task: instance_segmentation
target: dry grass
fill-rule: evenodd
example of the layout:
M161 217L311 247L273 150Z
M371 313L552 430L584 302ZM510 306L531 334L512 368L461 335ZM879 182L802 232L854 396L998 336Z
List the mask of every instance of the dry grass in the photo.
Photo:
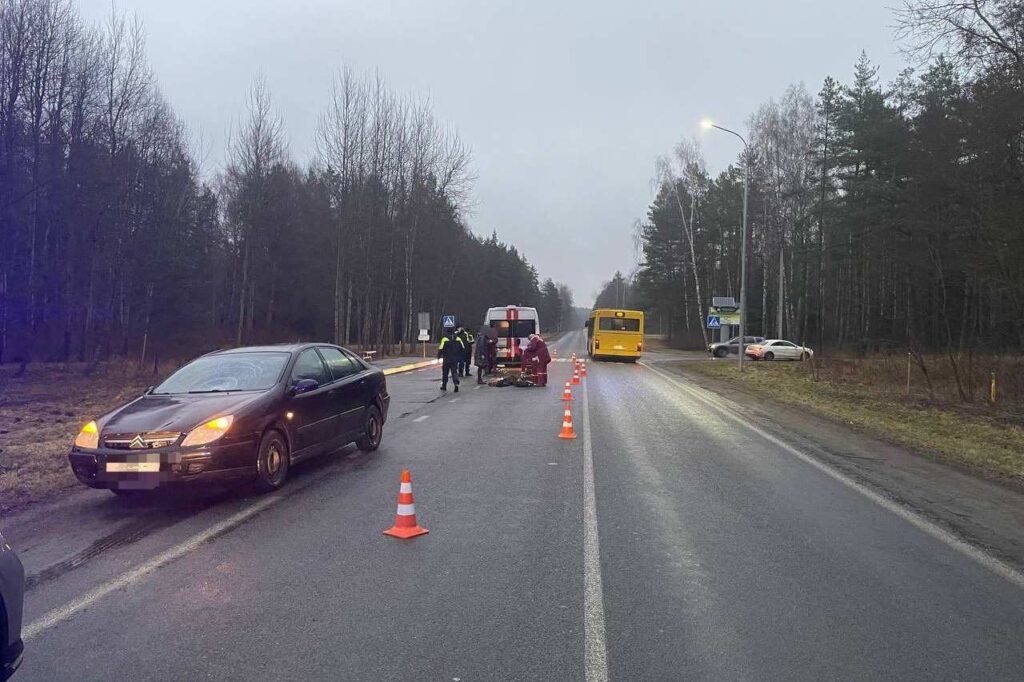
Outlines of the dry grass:
M766 398L804 407L816 413L840 420L893 442L910 447L934 458L988 477L1019 485L1024 484L1024 418L1016 391L1020 378L1019 363L991 357L987 363L1001 368L1008 388L999 407L994 408L977 399L972 404L960 401L951 373L943 372L941 359L929 358L934 386L933 395L929 398L918 369L912 369L911 396L906 395L906 359L902 357L902 366L892 358L873 357L869 358L829 358L815 362L818 380L814 379L810 363L747 363L744 373L740 376L734 363L714 362L693 364L689 369L749 387Z
M0 515L31 503L52 499L79 485L70 471L66 457L75 436L84 423L137 396L149 385L156 382L151 369L140 373L132 363L114 362L91 366L83 365L37 364L28 366L20 377L17 366L0 366Z

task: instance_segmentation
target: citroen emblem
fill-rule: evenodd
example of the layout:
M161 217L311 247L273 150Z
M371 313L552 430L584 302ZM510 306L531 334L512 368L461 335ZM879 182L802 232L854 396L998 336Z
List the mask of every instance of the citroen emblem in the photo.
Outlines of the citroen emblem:
M146 444L141 435L137 435L130 441L129 446L132 449L138 449L145 448Z

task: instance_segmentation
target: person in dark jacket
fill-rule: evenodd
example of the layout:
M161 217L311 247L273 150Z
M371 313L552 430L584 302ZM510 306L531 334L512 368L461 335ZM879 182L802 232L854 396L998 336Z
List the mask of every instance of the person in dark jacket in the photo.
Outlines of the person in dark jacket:
M486 329L483 327L477 335L475 341L475 363L477 367L477 384L483 384L483 374L492 372L491 365L491 361L492 347L497 345L495 339L491 338ZM496 358L496 347L494 353Z
M465 345L460 337L452 327L445 327L438 349L438 357L442 359L442 379L441 390L446 392L448 379L450 374L454 387L454 392L458 392L460 384L458 366L465 354Z
M487 354L487 374L493 374L497 369L497 338L495 334L491 333L488 335Z
M472 362L473 354L473 345L474 339L471 333L463 327L459 326L457 331L464 345L464 354L461 362L459 368L462 376L466 377L470 376L470 366Z

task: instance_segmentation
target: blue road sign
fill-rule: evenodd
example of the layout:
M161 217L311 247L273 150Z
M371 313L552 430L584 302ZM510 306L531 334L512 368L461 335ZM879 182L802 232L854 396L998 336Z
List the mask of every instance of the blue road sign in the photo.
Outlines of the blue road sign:
M707 318L707 328L712 329L716 329L721 328L721 321L719 316L709 315Z
M442 315L442 327L456 327L455 320L455 315Z

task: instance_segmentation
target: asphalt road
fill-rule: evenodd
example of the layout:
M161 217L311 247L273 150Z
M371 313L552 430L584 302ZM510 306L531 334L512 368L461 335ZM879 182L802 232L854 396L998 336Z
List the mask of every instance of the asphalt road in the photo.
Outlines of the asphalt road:
M1024 588L1020 576L787 446L724 412L715 397L667 373L654 356L644 365L592 363L572 405L578 439L558 440L567 363L552 364L553 384L546 389L480 388L467 381L460 393L439 394L435 368L388 378L394 401L382 448L372 456L346 451L300 468L285 491L261 497L242 494L141 507L97 495L83 524L90 528L116 516L137 515L137 535L99 546L77 540L72 518L66 535L77 556L40 572L27 598L27 659L16 680L207 679L482 680L1021 679L1024 669ZM410 468L419 520L431 533L408 542L381 535L393 520L400 470ZM574 332L555 345L562 356L583 348L583 335ZM58 553L48 541L28 557L41 566Z

